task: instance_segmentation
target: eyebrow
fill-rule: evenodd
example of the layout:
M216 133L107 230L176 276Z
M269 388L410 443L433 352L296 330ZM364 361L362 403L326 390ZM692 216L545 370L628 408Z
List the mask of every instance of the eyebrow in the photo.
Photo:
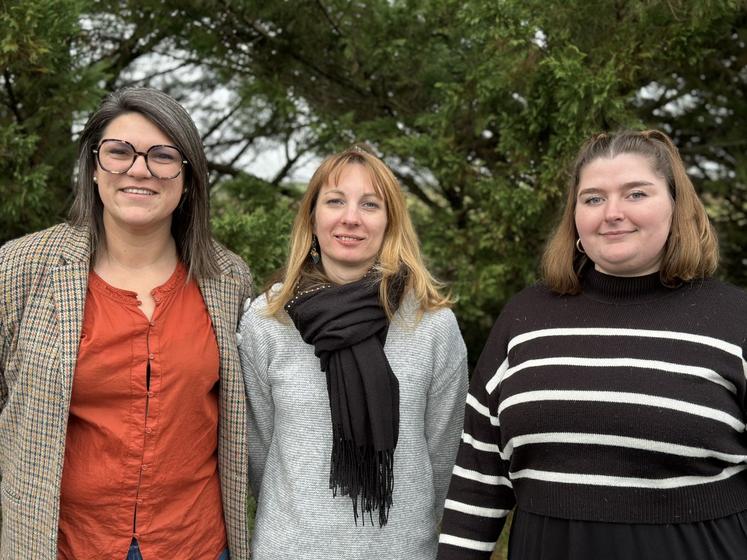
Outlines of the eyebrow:
M320 196L331 194L341 195L345 196L345 192L340 189L329 189L331 190L321 191ZM363 193L363 197L373 197L381 199L383 198L380 195L374 191Z
M625 183L621 185L621 190L627 190L638 187L651 186L655 185L652 182L643 180L633 180ZM577 196L584 194L590 194L603 193L607 191L599 188L594 187L591 187L580 190L577 194Z

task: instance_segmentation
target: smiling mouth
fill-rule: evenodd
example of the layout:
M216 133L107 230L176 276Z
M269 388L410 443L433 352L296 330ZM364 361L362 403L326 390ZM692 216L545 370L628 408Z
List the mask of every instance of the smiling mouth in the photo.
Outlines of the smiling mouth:
M356 236L350 235L335 234L334 237L339 240L341 241L348 242L360 241L365 240L363 239L365 238Z
M156 192L149 189L143 188L128 187L121 189L121 193L122 192L129 194L144 195L149 196L158 194Z
M619 230L621 231L616 231L604 232L600 234L603 236L608 237L612 237L624 235L632 233L634 233L634 230Z

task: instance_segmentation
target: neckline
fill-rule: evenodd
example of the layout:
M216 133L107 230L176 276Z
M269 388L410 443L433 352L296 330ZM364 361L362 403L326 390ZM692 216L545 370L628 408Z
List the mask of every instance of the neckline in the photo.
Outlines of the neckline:
M139 305L139 301L136 292L115 287L108 283L102 278L91 268L89 272L89 287L117 301L134 305ZM182 262L178 261L174 270L165 283L152 289L150 293L157 301L162 300L177 287L181 284L186 276L186 268Z
M661 282L659 271L647 275L632 277L613 276L600 272L593 268L584 272L582 280L583 294L598 300L614 303L638 303L658 299L672 293L677 289L664 286Z

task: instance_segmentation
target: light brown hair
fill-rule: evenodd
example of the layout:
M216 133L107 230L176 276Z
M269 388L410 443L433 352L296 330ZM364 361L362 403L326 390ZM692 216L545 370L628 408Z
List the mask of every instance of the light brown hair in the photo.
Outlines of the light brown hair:
M180 260L188 267L188 278L202 278L218 275L218 266L213 246L209 217L208 167L200 134L186 110L172 97L158 90L150 88L125 88L107 95L98 108L89 118L80 136L78 156L78 172L76 193L69 218L72 225L89 227L93 251L92 260L105 240L103 220L103 205L96 185L93 180L96 161L93 149L97 148L106 127L116 118L127 113L138 113L145 117L162 131L182 153L188 162L182 170L184 177L184 194L178 207L174 210L171 228Z
M718 263L718 245L716 233L686 171L680 155L670 138L659 130L633 131L627 130L612 134L603 133L593 136L582 147L574 163L568 187L565 206L559 223L547 244L541 261L541 274L546 285L555 292L566 294L575 294L581 291L580 272L588 262L588 258L576 248L576 242L579 236L575 225L575 215L577 194L581 173L589 163L599 158L612 158L621 154L638 154L648 159L654 172L665 179L673 200L673 211L671 227L666 243L659 273L663 285L674 286L682 282L713 275Z
M286 265L278 279L284 283L281 290L275 293L268 289L268 314L277 316L298 290L330 282L320 265L314 265L309 256L312 241L313 217L318 197L323 185L336 184L343 168L348 165L361 165L367 170L376 193L385 201L387 221L384 237L374 269L381 276L380 301L390 319L394 312L387 296L390 284L401 269L406 275L405 290L413 295L422 311L449 306L452 300L440 293L441 284L434 279L425 266L420 251L418 239L408 212L404 195L395 176L382 160L360 146L354 146L344 151L327 157L312 176L295 218L291 234L289 253Z

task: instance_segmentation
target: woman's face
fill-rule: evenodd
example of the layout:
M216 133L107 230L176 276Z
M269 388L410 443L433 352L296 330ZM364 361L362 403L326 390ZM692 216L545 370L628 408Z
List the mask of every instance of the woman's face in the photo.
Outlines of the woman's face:
M332 281L339 284L349 283L360 279L375 262L382 245L387 224L387 211L385 202L374 189L367 167L354 163L343 166L335 184L330 183L332 178L320 189L313 216L313 232L318 238L322 264L325 272Z
M94 176L98 186L98 191L103 204L103 216L105 228L117 227L136 233L147 233L163 228L170 229L172 215L179 203L184 189L184 176L183 172L173 179L158 179L152 175L146 165L144 157L138 156L130 169L122 174L113 174L103 170L97 161ZM102 136L102 142L108 139L115 139L130 143L136 151L146 153L153 145L174 145L173 141L148 119L139 113L126 113L112 120L104 130ZM149 156L153 158L151 168L155 165L155 156Z
M600 272L616 276L639 276L659 271L671 225L674 204L665 180L655 172L649 159L639 154L627 153L610 158L601 157L591 161L582 170L576 196L575 223L584 250Z

